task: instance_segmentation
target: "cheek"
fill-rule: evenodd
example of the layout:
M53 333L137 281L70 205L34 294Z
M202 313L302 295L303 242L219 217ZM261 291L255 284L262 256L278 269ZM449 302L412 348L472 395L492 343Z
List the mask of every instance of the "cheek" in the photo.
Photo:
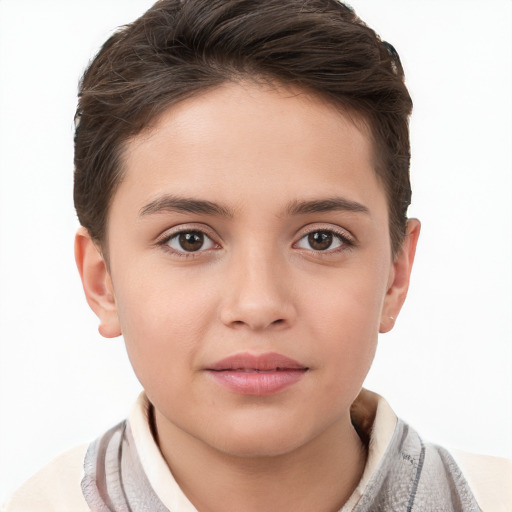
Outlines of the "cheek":
M360 268L343 269L323 276L315 281L315 286L311 286L311 280L306 279L298 289L299 295L302 299L301 313L307 317L312 324L325 331L324 334L331 338L336 333L343 334L343 338L356 339L365 339L378 332L381 311L386 293L388 276L384 268L377 268L372 272L371 267L365 265Z
M308 294L308 298L302 309L302 321L311 329L310 336L316 340L315 349L319 365L326 365L330 370L331 377L335 377L335 386L347 387L355 383L357 389L364 379L373 359L376 348L382 307L386 289L387 278L380 272L371 273L367 272L340 272L336 278L327 280L315 287L314 291Z
M201 285L201 281L187 279L186 272L170 272L164 268L160 269L155 266L152 270L139 273L143 278L131 277L122 283L120 289L116 289L116 300L123 332L127 334L133 333L142 338L149 337L150 333L156 336L155 342L161 338L163 343L167 335L172 336L174 332L181 330L192 334L201 327L203 318L207 312L210 294Z
M196 355L200 349L210 322L212 313L208 306L211 302L208 295L178 279L152 279L146 274L144 280L132 279L124 283L116 293L117 307L122 331L129 357L135 372L144 385L147 380L158 381L168 380L193 366Z

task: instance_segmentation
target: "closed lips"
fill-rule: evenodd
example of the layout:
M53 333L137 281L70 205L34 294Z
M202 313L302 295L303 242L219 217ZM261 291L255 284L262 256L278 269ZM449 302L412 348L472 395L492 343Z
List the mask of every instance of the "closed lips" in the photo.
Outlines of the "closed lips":
M306 365L280 354L274 353L269 353L257 355L246 353L234 355L223 359L208 367L207 369L213 371L270 372L282 371L299 370L305 371L309 369Z
M310 368L288 357L274 353L257 355L245 353L228 357L207 368L208 371L215 381L231 392L241 395L249 395L262 397L278 393L299 382Z

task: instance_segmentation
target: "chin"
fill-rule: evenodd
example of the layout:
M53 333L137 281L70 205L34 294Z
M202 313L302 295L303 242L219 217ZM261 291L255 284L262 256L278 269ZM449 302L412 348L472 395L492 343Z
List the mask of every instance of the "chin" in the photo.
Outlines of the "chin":
M300 423L293 421L289 421L283 424L282 418L278 421L273 421L268 418L262 421L253 420L235 421L225 428L220 427L223 432L211 440L211 445L218 450L228 455L240 457L275 457L287 454L296 450L305 445L315 437L315 433L308 429L302 423L302 428L299 427Z
M301 442L294 442L289 439L284 440L281 436L276 437L275 435L271 438L266 438L261 434L257 436L245 436L233 437L216 447L220 451L226 454L234 457L249 458L263 458L283 456L294 451L303 445Z

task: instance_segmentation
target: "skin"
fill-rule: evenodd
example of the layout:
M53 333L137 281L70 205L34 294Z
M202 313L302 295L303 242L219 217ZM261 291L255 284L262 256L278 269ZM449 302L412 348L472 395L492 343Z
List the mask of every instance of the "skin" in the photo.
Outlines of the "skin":
M88 302L100 319L100 331L106 338L123 334L132 365L154 407L159 446L178 483L199 511L338 510L354 490L364 469L365 450L350 421L350 407L359 392L374 357L378 335L391 329L406 296L420 222L411 219L403 247L393 259L391 252L386 196L373 168L372 146L365 128L320 99L297 90L246 83L231 83L189 99L167 110L152 128L129 140L124 157L125 176L113 199L108 220L109 266L83 227L76 236L76 257ZM242 352L254 354L277 352L300 362L309 369L296 384L268 396L248 396L233 392L214 381L206 369L221 359ZM169 202L169 196L216 203L218 211L186 212ZM204 232L206 236L198 251L184 251L177 232ZM306 202L335 199L345 202L324 211L297 207ZM332 236L332 244L322 251L311 240L310 233Z

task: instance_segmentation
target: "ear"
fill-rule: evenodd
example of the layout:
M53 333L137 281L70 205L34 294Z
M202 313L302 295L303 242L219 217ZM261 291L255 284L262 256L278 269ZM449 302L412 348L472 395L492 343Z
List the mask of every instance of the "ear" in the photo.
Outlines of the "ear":
M385 333L391 330L406 298L409 286L411 272L421 225L418 219L409 219L407 224L406 233L401 249L395 257L392 267L388 284L388 289L384 301L382 312L379 333Z
M112 283L105 259L85 228L81 227L77 232L75 239L75 259L82 282L87 301L91 308L98 317L100 322L99 331L102 336L109 338L119 336L121 332Z

